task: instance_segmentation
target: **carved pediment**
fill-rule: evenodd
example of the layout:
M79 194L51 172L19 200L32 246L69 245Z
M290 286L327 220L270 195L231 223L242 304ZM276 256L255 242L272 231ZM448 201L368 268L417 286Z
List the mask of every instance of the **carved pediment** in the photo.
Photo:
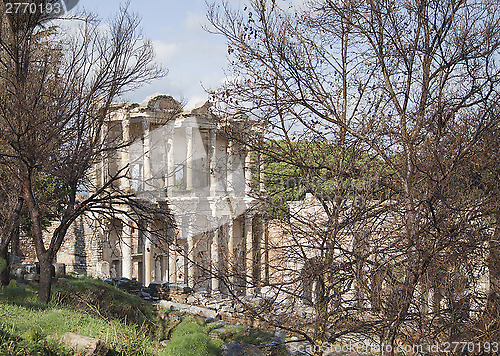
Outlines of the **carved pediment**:
M151 110L160 110L165 111L182 112L182 105L171 96L169 95L157 95L150 98L148 98L147 102L146 107Z

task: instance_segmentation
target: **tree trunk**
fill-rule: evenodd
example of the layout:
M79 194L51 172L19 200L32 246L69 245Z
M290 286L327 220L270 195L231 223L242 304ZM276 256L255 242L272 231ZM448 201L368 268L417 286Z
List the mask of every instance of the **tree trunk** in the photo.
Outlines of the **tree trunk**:
M39 289L38 294L37 301L41 303L49 303L51 294L52 272L52 261L46 256L39 256L40 270L40 274Z
M488 313L493 317L497 316L500 305L500 241L499 243L500 235L500 214L496 214L496 221L494 233L493 238L489 242L489 254L488 258L489 280L490 289L488 294L487 309Z
M13 254L21 259L23 259L24 256L20 248L20 230L18 225L13 232L12 234L11 243L11 253Z
M48 303L50 299L51 283L51 266L54 255L49 252L45 247L43 237L43 231L41 223L42 219L39 206L34 195L32 185L32 173L30 169L27 169L23 181L23 190L32 225L31 230L33 241L40 266L40 276L38 297L37 300L41 303Z
M389 327L383 331L380 340L380 346L381 356L393 356L394 354L394 347L395 331L393 327Z
M23 199L20 197L18 197L17 203L12 211L4 230L3 231L3 235L0 241L0 258L6 261L6 267L0 271L0 285L8 285L10 281L10 265L8 249L10 243L17 233L19 236L19 224L18 220L23 204Z
M8 285L10 281L10 265L8 257L8 245L4 247L0 245L0 259L1 259L5 260L6 264L5 268L0 271L0 284L4 286Z
M325 346L326 332L326 322L325 318L327 313L326 314L324 310L322 305L316 308L318 314L317 319L318 317L318 323L316 327L314 338L314 343L313 347L314 347L312 355L315 356L323 356L323 351Z

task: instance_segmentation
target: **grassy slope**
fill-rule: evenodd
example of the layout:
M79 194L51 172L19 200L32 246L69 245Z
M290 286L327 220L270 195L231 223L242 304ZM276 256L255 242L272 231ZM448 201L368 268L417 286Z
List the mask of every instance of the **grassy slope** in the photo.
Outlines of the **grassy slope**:
M50 339L51 335L73 332L97 338L107 342L113 349L107 356L117 355L202 356L220 355L220 345L233 340L258 345L266 344L271 341L271 334L262 331L235 326L224 325L217 322L205 324L203 318L190 316L181 317L182 322L178 322L179 315L172 319L171 324L167 321L159 319L153 306L141 300L99 280L69 278L70 285L54 286L52 301L48 306L36 303L36 290L32 285L20 286L13 285L0 289L0 355L51 355L58 356L75 355L71 350L65 349ZM159 347L159 340L172 339L164 350ZM283 355L284 352L266 352L270 355Z
M31 286L11 286L0 289L0 354L25 355L65 355L64 351L47 342L47 336L72 332L99 338L107 342L118 354L133 355L153 355L159 353L153 346L164 337L165 322L156 317L152 306L135 297L122 292L100 281L85 279L70 279L70 287L55 286L52 301L49 305L41 305L36 302L36 290Z

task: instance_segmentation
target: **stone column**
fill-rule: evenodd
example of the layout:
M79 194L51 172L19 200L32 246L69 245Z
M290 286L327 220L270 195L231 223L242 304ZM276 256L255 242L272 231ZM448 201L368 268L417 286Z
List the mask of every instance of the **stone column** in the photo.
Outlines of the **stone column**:
M261 193L265 193L266 192L265 183L265 171L264 156L262 152L259 152L258 155L258 159L259 179L259 190Z
M161 278L160 276L161 281L167 281L169 280L168 269L169 265L169 261L168 256L164 255L162 255L161 258Z
M245 155L244 176L245 174L245 193L246 195L250 194L252 189L251 185L252 181L251 162L251 153L250 149L248 149Z
M174 146L174 128L173 124L168 124L167 133L168 137L167 138L167 195L172 197L172 192L174 188L175 184L175 175Z
M217 176L216 171L217 167L217 160L216 137L216 129L214 128L209 130L210 149L209 156L210 164L209 162L210 176L210 193L213 197L216 193L217 185Z
M253 274L254 264L254 260L253 256L254 252L253 229L252 223L254 218L248 213L245 214L244 225L245 246L245 250L246 258L245 256L246 266L246 272L245 270L246 278L246 295L250 295L254 294L254 285L255 283Z
M132 242L131 223L130 218L124 216L122 219L122 239L121 243L122 265L122 277L132 279Z
M146 224L144 228L143 234L144 250L143 257L144 279L144 285L147 286L151 283L152 279L152 249L151 236L148 224Z
M169 253L168 257L169 261L168 260L169 266L169 271L168 282L172 283L176 283L177 281L177 256L176 245L172 242L169 246Z
M142 123L143 125L143 136L144 134L143 149L144 154L143 158L144 176L144 190L151 190L152 188L151 162L151 145L150 124L149 119L145 118Z
M129 146L127 145L121 148L121 168L124 169L121 174L125 174L127 170L130 170L130 163ZM128 117L126 117L121 121L122 127L122 139L125 144L130 144L130 121ZM121 179L121 189L125 191L130 191L130 183L129 178L125 177ZM103 184L105 181L103 179Z
M189 126L185 127L186 133L186 190L193 190L193 128Z
M155 260L155 269L154 278L151 279L154 281L161 281L162 279L162 258L161 256L157 256Z
M233 162L234 160L233 145L232 141L228 139L226 149L226 182L223 184L226 184L226 187L225 187L227 191L234 191L233 178L233 169L234 171Z
M228 260L228 272L231 277L230 279L233 284L235 283L236 279L236 270L237 270L235 265L236 261L234 254L235 248L235 243L233 225L233 221L229 215L228 220L227 227L226 234L227 232Z
M195 278L195 270L194 261L195 257L194 234L194 220L189 218L187 219L186 236L187 258L186 262L187 266L187 283L190 287L194 286Z
M317 301L318 293L318 285L316 280L314 280L311 287L312 291L311 298L312 304L315 305Z
M212 231L211 256L211 270L212 274L211 279L211 293L212 297L220 292L219 280L220 270L220 264L219 257L220 243L219 228L217 228Z
M103 185L106 179L107 175L107 160L108 162L107 156L108 154L104 149L101 153L101 160L100 165L101 166L97 165L96 170L98 170L98 172L96 172L96 189L98 186L98 181L100 181L99 187ZM102 144L104 147L108 144L106 142L107 140L107 135L109 130L108 123L106 120L103 124L101 134L101 140Z
M267 223L263 217L260 218L261 229L260 248L261 248L260 265L260 280L262 285L269 285L269 243L268 228Z

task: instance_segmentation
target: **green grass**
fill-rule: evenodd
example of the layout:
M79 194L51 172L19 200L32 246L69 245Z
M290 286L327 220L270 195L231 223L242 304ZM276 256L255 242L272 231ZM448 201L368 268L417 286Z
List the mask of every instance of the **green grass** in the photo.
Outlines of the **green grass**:
M64 355L68 354L54 342L49 342L47 337L72 332L98 338L108 343L113 349L115 355L157 355L159 351L152 346L164 337L165 323L155 316L153 307L134 296L126 294L103 282L89 279L71 279L71 288L58 286L54 288L53 301L47 305L36 303L36 289L30 285L18 286L14 283L0 289L0 355Z
M17 335L18 331L13 327L8 327L2 322L0 322L0 354L5 355L27 356L36 355L46 355L69 356L75 355L71 350L64 348L56 342L48 340L42 340L37 330L32 329L27 331L20 337Z
M61 356L74 355L74 353L58 345L53 336L71 332L98 338L109 344L113 350L107 356L125 355L156 356L217 356L221 354L219 346L232 340L255 345L263 345L271 341L271 334L260 330L228 325L216 322L206 324L201 317L185 316L175 326L159 318L154 307L135 296L126 293L102 281L88 278L68 278L69 285L54 285L52 291L52 302L46 305L38 303L36 299L37 289L32 285L19 285L14 281L7 287L0 288L0 355L22 356L35 355ZM166 349L159 349L159 340L170 339Z
M71 306L80 310L83 309L95 315L108 320L115 319L119 320L126 324L134 324L147 326L150 333L161 337L165 333L166 327L157 316L155 310L151 304L145 302L138 297L124 292L117 288L102 281L88 278L70 278L71 288L55 286L52 300L58 304Z
M176 326L172 333L172 337L167 347L162 355L167 356L207 356L220 355L220 347L224 344L233 341L260 346L270 343L272 340L272 334L261 330L248 328L240 326L227 325L217 322L205 324L200 318L190 316L184 318L180 324ZM280 349L267 354L274 355L283 355L287 353Z
M220 346L222 345L220 341L214 340L208 335L207 330L203 325L199 319L191 317L185 317L182 321L173 331L171 340L161 355L164 356L215 356L220 355Z
M229 333L221 335L221 337L224 341L229 340L234 340L243 343L257 345L266 344L272 342L272 334L266 332L261 330L255 329L239 330L237 329L232 332L230 330Z

